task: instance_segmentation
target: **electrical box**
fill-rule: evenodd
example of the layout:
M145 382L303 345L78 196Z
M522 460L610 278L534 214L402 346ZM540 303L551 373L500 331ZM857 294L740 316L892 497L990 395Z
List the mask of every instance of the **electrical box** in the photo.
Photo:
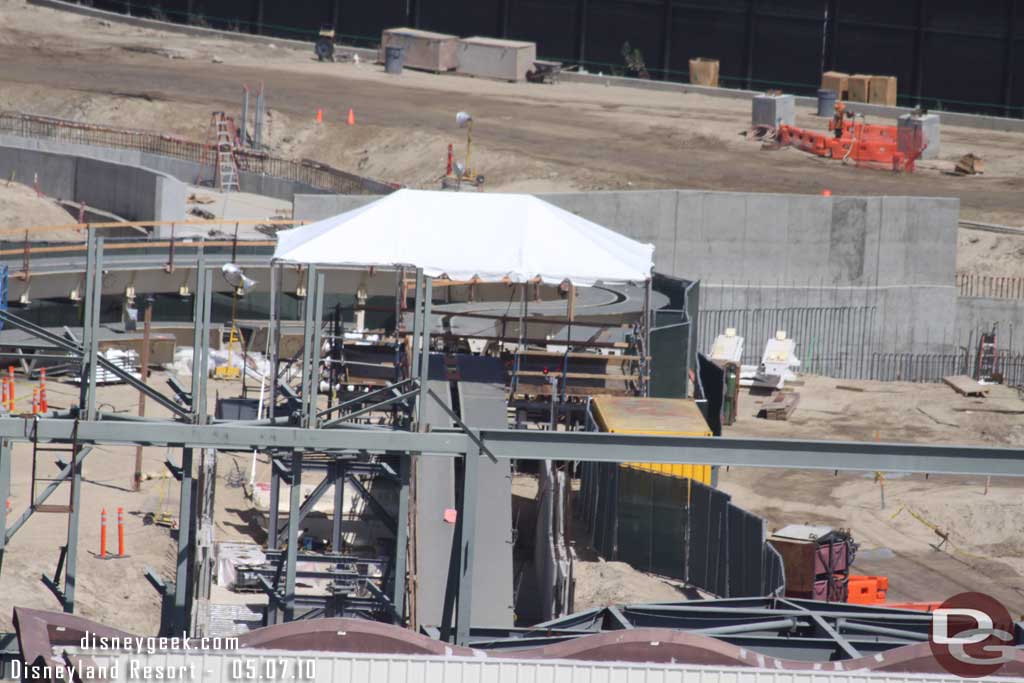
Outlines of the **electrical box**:
M897 126L897 135L899 151L909 156L923 144L924 148L919 158L924 159L935 159L939 157L940 151L940 117L936 114L917 115L910 113L899 116Z
M754 97L752 101L752 126L757 127L763 127L778 128L782 125L793 125L795 121L795 96L790 94L782 94L776 95L762 94Z

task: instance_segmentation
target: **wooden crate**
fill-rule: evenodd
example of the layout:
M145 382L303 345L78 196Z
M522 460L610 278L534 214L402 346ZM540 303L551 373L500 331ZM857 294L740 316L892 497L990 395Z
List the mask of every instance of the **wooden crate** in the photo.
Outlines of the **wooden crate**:
M821 89L831 90L837 93L837 99L846 99L849 85L849 74L836 71L829 71L822 74Z
M897 78L894 76L877 76L873 75L870 80L868 100L871 103L893 106L897 105Z
M701 57L697 57L689 60L689 78L691 84L695 84L714 87L718 87L719 83L719 60Z
M852 102L869 102L869 96L871 76L862 74L855 74L848 77L848 94L847 99Z
M386 47L404 47L404 67L440 72L454 69L458 66L457 49L458 36L407 28L394 28L383 30L378 60L383 62Z

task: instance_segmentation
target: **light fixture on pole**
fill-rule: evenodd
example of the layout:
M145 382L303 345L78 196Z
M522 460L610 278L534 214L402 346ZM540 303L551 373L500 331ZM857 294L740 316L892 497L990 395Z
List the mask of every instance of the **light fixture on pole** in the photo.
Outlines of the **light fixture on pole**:
M467 142L465 164L462 171L458 171L458 176L460 180L464 178L472 180L474 176L471 164L471 154L472 132L473 118L471 114L465 111L459 111L456 115L456 120L458 127L467 129Z

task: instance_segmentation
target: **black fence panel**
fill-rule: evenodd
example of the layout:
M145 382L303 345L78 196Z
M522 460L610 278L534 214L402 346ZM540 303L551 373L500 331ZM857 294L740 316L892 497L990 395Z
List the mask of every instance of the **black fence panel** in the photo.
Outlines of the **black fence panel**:
M536 41L539 57L580 64L591 71L618 74L624 73L623 44L639 50L651 78L688 81L690 57L708 57L720 60L720 83L725 86L757 89L780 88L800 94L812 94L818 89L822 69L897 76L900 104L1019 117L1024 116L1024 85L1014 75L1024 71L1024 0L893 2L869 0L853 3L836 0L588 0L382 0L361 4L350 0L308 0L283 4L258 0L207 0L187 3L182 0L92 0L101 9L239 31L313 40L321 23L332 23L343 43L375 47L384 28L409 26L465 36L478 34Z
M723 597L743 597L776 594L785 586L781 557L766 542L765 523L763 519L732 504L728 494L693 480L609 463L585 463L580 466L581 484L573 509L584 520L594 549L606 559L623 561L638 569L683 581Z

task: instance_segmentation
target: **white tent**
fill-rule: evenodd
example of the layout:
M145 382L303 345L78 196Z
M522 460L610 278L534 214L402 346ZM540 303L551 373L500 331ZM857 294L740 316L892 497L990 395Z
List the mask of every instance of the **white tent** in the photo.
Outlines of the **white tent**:
M646 281L653 267L653 245L640 243L530 195L423 191L402 189L360 208L301 227L280 232L273 259L285 262L324 265L373 266L413 266L422 268L428 276L465 280L525 282L537 278L552 285L567 280L578 286L590 286L598 282L610 284Z

